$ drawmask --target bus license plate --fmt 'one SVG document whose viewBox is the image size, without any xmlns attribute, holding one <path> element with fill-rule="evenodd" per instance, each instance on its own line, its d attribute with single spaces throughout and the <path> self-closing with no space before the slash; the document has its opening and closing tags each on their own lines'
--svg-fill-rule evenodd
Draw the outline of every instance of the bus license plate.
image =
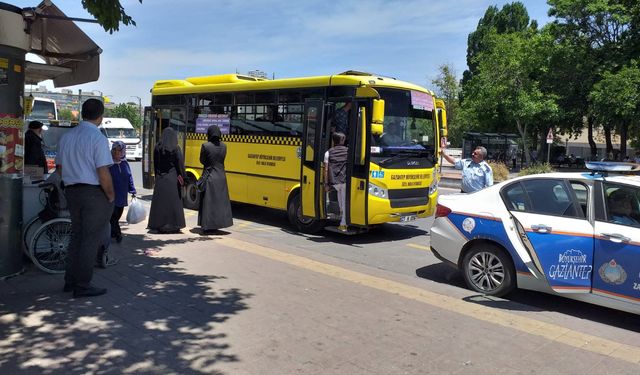
<svg viewBox="0 0 640 375">
<path fill-rule="evenodd" d="M 400 222 L 407 222 L 416 220 L 416 215 L 405 215 L 400 217 Z"/>
</svg>

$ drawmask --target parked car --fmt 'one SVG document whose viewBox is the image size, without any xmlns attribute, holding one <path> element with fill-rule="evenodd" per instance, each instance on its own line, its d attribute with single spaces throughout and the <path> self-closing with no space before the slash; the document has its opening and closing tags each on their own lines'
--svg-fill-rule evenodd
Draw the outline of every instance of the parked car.
<svg viewBox="0 0 640 375">
<path fill-rule="evenodd" d="M 50 173 L 55 170 L 55 159 L 59 141 L 63 135 L 77 125 L 77 122 L 61 122 L 57 123 L 50 123 L 45 131 L 43 131 L 42 136 L 44 146 L 44 150 L 47 161 L 48 172 Z"/>
<path fill-rule="evenodd" d="M 109 140 L 110 145 L 117 140 L 122 141 L 126 146 L 126 156 L 127 160 L 131 160 L 140 161 L 142 158 L 142 144 L 141 139 L 128 119 L 124 118 L 104 118 L 99 128 L 100 130 Z"/>
<path fill-rule="evenodd" d="M 635 313 L 640 315 L 640 176 L 615 174 L 614 172 L 640 171 L 640 165 L 629 163 L 588 162 L 587 166 L 593 172 L 540 174 L 519 177 L 471 194 L 440 195 L 438 202 L 435 221 L 431 231 L 431 248 L 436 257 L 460 269 L 469 288 L 480 293 L 497 296 L 506 295 L 516 287 L 544 292 Z"/>
</svg>

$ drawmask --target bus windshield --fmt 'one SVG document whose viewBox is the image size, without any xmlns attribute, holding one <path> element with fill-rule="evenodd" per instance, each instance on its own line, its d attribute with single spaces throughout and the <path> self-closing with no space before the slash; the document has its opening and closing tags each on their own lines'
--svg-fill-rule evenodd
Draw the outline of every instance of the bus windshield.
<svg viewBox="0 0 640 375">
<path fill-rule="evenodd" d="M 54 102 L 43 101 L 35 99 L 33 103 L 33 107 L 31 112 L 28 118 L 33 119 L 41 119 L 56 120 L 56 110 Z"/>
<path fill-rule="evenodd" d="M 385 102 L 384 133 L 373 137 L 372 148 L 372 154 L 391 155 L 402 153 L 412 153 L 428 155 L 433 153 L 435 149 L 435 130 L 433 116 L 433 111 L 414 106 L 411 101 L 411 92 L 407 90 L 387 89 L 378 88 L 381 97 Z"/>
<path fill-rule="evenodd" d="M 137 133 L 135 129 L 129 128 L 103 128 L 106 136 L 109 138 L 117 138 L 121 139 L 126 138 L 138 138 Z"/>
</svg>

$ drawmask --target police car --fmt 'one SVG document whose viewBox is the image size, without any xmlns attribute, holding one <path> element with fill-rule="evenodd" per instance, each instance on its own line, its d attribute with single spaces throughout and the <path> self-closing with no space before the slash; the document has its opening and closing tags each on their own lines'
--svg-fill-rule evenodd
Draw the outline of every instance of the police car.
<svg viewBox="0 0 640 375">
<path fill-rule="evenodd" d="M 453 265 L 461 271 L 469 288 L 480 293 L 497 296 L 506 295 L 516 287 L 549 293 L 625 311 L 640 315 L 640 176 L 636 174 L 640 169 L 640 164 L 600 162 L 586 163 L 591 172 L 538 174 L 515 178 L 474 193 L 440 196 L 431 233 L 431 249 L 440 260 Z"/>
</svg>

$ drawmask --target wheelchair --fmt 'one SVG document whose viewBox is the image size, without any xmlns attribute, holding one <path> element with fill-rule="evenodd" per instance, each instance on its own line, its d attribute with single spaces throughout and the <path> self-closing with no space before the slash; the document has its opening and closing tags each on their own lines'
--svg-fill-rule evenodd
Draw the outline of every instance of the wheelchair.
<svg viewBox="0 0 640 375">
<path fill-rule="evenodd" d="M 38 268 L 45 272 L 54 274 L 65 272 L 68 252 L 72 237 L 72 231 L 70 215 L 61 199 L 62 191 L 55 183 L 45 182 L 38 185 L 40 189 L 40 203 L 45 207 L 26 224 L 23 234 L 24 248 L 27 255 Z M 109 254 L 110 234 L 110 229 L 107 225 L 105 236 L 106 240 L 100 245 L 96 262 L 99 267 L 104 268 L 116 262 Z"/>
</svg>

